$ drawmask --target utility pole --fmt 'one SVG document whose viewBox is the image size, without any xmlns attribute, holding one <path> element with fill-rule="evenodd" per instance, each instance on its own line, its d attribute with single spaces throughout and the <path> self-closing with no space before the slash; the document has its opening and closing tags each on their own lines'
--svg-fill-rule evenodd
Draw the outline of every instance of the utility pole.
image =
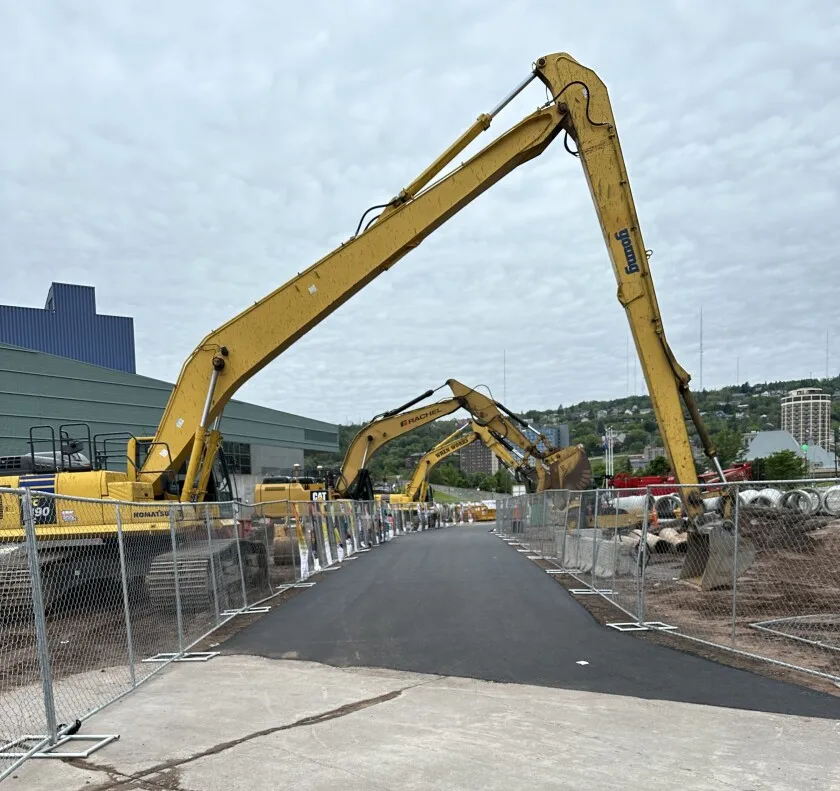
<svg viewBox="0 0 840 791">
<path fill-rule="evenodd" d="M 736 358 L 736 385 L 740 385 L 740 357 Z"/>
<path fill-rule="evenodd" d="M 825 366 L 825 378 L 828 379 L 829 375 L 829 332 L 827 329 L 826 334 L 826 343 Z"/>
<path fill-rule="evenodd" d="M 605 432 L 605 476 L 610 479 L 614 476 L 614 445 L 615 431 L 612 426 L 607 426 Z"/>
<path fill-rule="evenodd" d="M 703 310 L 701 305 L 700 310 L 700 356 L 699 375 L 700 391 L 703 391 Z"/>
</svg>

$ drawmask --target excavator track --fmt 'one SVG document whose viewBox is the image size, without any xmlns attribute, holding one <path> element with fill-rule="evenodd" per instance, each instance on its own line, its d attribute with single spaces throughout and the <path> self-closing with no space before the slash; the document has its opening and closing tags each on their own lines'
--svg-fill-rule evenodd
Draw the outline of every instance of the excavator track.
<svg viewBox="0 0 840 791">
<path fill-rule="evenodd" d="M 49 611 L 66 596 L 97 580 L 119 580 L 119 569 L 118 558 L 109 545 L 88 546 L 83 550 L 72 542 L 41 542 L 38 549 L 38 563 L 44 607 Z M 33 599 L 31 576 L 26 545 L 21 543 L 13 546 L 8 546 L 0 556 L 0 612 L 4 616 L 13 616 L 31 612 Z"/>
<path fill-rule="evenodd" d="M 175 551 L 157 555 L 153 560 L 145 576 L 145 586 L 149 599 L 156 606 L 173 606 L 179 596 L 181 608 L 202 609 L 214 607 L 217 599 L 222 610 L 235 605 L 241 597 L 240 557 L 247 587 L 258 587 L 267 577 L 267 554 L 264 547 L 254 542 L 234 538 L 215 540 L 212 546 L 178 547 Z"/>
<path fill-rule="evenodd" d="M 0 604 L 4 614 L 27 608 L 31 609 L 32 603 L 32 585 L 28 562 L 26 546 L 20 545 L 6 551 L 0 559 Z"/>
</svg>

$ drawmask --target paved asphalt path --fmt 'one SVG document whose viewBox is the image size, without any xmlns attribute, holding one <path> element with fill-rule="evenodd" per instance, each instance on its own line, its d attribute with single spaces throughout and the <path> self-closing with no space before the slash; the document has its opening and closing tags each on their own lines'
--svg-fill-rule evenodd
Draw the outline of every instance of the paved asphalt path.
<svg viewBox="0 0 840 791">
<path fill-rule="evenodd" d="M 840 698 L 769 679 L 632 637 L 598 624 L 578 602 L 542 570 L 489 532 L 490 524 L 436 530 L 402 536 L 346 564 L 340 570 L 320 574 L 316 586 L 299 594 L 224 643 L 224 653 L 257 655 L 272 658 L 311 660 L 335 666 L 364 666 L 528 684 L 817 717 L 840 718 Z"/>
</svg>

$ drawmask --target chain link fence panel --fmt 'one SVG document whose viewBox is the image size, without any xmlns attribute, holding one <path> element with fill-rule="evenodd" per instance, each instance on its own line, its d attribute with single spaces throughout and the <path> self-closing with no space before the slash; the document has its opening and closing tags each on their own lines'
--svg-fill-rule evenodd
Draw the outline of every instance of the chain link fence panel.
<svg viewBox="0 0 840 791">
<path fill-rule="evenodd" d="M 676 626 L 682 634 L 840 680 L 840 485 L 823 479 L 773 482 L 743 482 L 728 484 L 723 490 L 712 485 L 701 487 L 706 516 L 707 541 L 712 580 L 720 583 L 705 590 L 682 579 L 678 557 L 668 552 L 652 552 L 647 563 L 645 578 L 646 617 Z M 659 518 L 655 533 L 660 543 L 669 539 L 667 521 Z"/>
<path fill-rule="evenodd" d="M 630 491 L 602 489 L 576 492 L 554 491 L 497 499 L 497 532 L 556 565 L 559 572 L 569 574 L 591 592 L 599 593 L 631 617 L 630 622 L 616 611 L 616 623 L 672 630 L 680 635 L 840 680 L 840 483 L 819 479 L 781 482 L 745 482 L 688 486 L 667 485 Z M 699 493 L 702 512 L 690 531 L 684 506 L 690 487 Z"/>
<path fill-rule="evenodd" d="M 396 512 L 387 505 L 364 502 L 187 503 L 154 501 L 131 503 L 60 496 L 34 488 L 48 482 L 33 481 L 32 489 L 0 490 L 0 779 L 11 773 L 22 760 L 49 746 L 77 723 L 136 687 L 171 662 L 190 656 L 191 648 L 228 619 L 319 572 L 343 562 L 361 549 L 376 547 L 400 532 Z"/>
<path fill-rule="evenodd" d="M 23 490 L 2 490 L 0 494 L 0 604 L 0 746 L 0 777 L 6 776 L 21 762 L 14 752 L 28 753 L 40 748 L 56 726 L 50 688 L 44 683 L 50 672 L 44 663 L 48 661 L 43 626 L 40 631 L 36 622 L 40 608 L 36 603 L 35 586 L 41 584 L 37 577 L 37 552 L 30 507 L 27 518 Z M 22 741 L 28 734 L 37 738 Z"/>
</svg>

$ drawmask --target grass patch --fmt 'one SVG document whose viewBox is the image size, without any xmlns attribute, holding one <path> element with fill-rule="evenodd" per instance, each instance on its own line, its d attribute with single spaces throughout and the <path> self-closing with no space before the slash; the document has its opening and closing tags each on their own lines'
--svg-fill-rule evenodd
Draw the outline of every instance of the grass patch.
<svg viewBox="0 0 840 791">
<path fill-rule="evenodd" d="M 450 504 L 461 502 L 459 498 L 453 495 L 435 490 L 433 497 L 434 501 L 439 503 Z"/>
</svg>

